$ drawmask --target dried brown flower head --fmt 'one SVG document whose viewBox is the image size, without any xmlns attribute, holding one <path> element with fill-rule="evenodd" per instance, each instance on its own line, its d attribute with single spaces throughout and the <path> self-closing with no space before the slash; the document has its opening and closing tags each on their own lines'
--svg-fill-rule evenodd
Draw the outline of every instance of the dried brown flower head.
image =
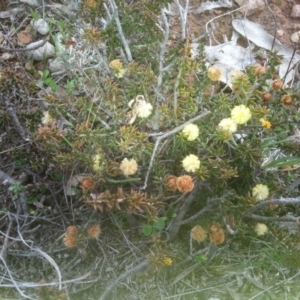
<svg viewBox="0 0 300 300">
<path fill-rule="evenodd" d="M 289 106 L 291 105 L 293 101 L 291 95 L 287 94 L 287 95 L 282 96 L 281 100 L 283 105 L 285 106 Z"/>
<path fill-rule="evenodd" d="M 166 186 L 168 190 L 175 191 L 177 190 L 177 177 L 173 175 L 171 175 L 167 177 L 165 183 Z"/>
<path fill-rule="evenodd" d="M 261 75 L 266 73 L 266 68 L 259 65 L 255 65 L 253 70 L 256 77 L 260 77 Z"/>
<path fill-rule="evenodd" d="M 213 245 L 218 245 L 222 244 L 225 240 L 225 234 L 223 229 L 222 228 L 217 231 L 213 232 L 211 232 L 209 236 L 211 243 L 215 244 Z"/>
<path fill-rule="evenodd" d="M 207 238 L 207 234 L 206 230 L 205 230 L 199 225 L 197 225 L 193 227 L 191 231 L 191 238 L 196 241 L 199 242 L 199 243 L 203 241 Z"/>
<path fill-rule="evenodd" d="M 210 232 L 209 236 L 211 243 L 215 244 L 213 245 L 218 245 L 222 244 L 225 240 L 225 233 L 223 229 L 221 227 L 220 223 L 216 222 L 212 224 L 210 228 Z"/>
<path fill-rule="evenodd" d="M 269 92 L 265 92 L 261 94 L 263 95 L 261 96 L 263 101 L 266 102 L 270 102 L 272 98 L 272 94 Z"/>
<path fill-rule="evenodd" d="M 176 182 L 178 190 L 181 192 L 186 193 L 192 191 L 194 187 L 194 185 L 192 177 L 188 175 L 184 175 L 179 177 L 178 177 Z"/>
<path fill-rule="evenodd" d="M 93 189 L 95 186 L 95 182 L 93 178 L 91 177 L 86 177 L 82 179 L 80 186 L 82 189 L 89 190 Z"/>
<path fill-rule="evenodd" d="M 94 224 L 90 226 L 87 231 L 89 237 L 92 238 L 98 238 L 101 233 L 101 230 L 99 225 L 98 224 Z"/>
<path fill-rule="evenodd" d="M 75 226 L 69 226 L 67 229 L 65 236 L 63 240 L 64 243 L 66 247 L 71 248 L 75 247 L 77 244 L 78 232 L 78 228 Z"/>
<path fill-rule="evenodd" d="M 280 80 L 274 80 L 272 84 L 272 86 L 274 90 L 278 90 L 282 88 L 283 86 L 283 82 Z"/>
</svg>

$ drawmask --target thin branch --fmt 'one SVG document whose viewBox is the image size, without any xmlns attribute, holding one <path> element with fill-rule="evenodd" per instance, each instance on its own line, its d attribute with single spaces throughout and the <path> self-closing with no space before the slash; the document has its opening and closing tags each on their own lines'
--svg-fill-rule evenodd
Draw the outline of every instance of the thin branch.
<svg viewBox="0 0 300 300">
<path fill-rule="evenodd" d="M 25 48 L 21 48 L 13 49 L 5 47 L 1 47 L 0 45 L 0 50 L 8 52 L 23 52 L 35 50 L 41 47 L 46 44 L 47 40 L 47 39 L 44 40 L 38 41 L 40 42 L 30 47 L 28 46 Z"/>
<path fill-rule="evenodd" d="M 29 296 L 25 295 L 21 289 L 19 287 L 19 283 L 17 283 L 14 279 L 12 274 L 7 265 L 5 260 L 2 256 L 1 254 L 0 256 L 1 261 L 2 259 L 3 265 L 4 265 L 9 276 L 13 284 L 10 285 L 10 287 L 14 287 L 18 291 L 21 296 L 27 299 L 29 299 L 36 300 L 36 299 Z M 2 285 L 0 285 L 0 286 L 4 286 Z"/>
<path fill-rule="evenodd" d="M 123 45 L 124 49 L 126 53 L 128 62 L 131 62 L 132 60 L 132 56 L 131 51 L 129 47 L 128 43 L 123 32 L 123 31 L 119 17 L 118 10 L 118 8 L 114 0 L 109 0 L 113 12 L 113 16 L 114 18 L 116 23 L 119 36 L 120 39 Z"/>
<path fill-rule="evenodd" d="M 0 94 L 1 97 L 5 105 L 6 109 L 12 120 L 16 129 L 16 130 L 20 136 L 24 141 L 29 141 L 29 139 L 27 138 L 24 130 L 20 123 L 18 118 L 15 112 L 11 106 L 10 107 L 9 101 L 6 95 L 2 94 Z"/>
<path fill-rule="evenodd" d="M 186 0 L 186 4 L 184 9 L 180 4 L 178 0 L 175 1 L 175 2 L 178 7 L 180 17 L 181 25 L 181 38 L 184 39 L 186 38 L 186 34 L 187 28 L 186 29 L 187 20 L 187 16 L 189 8 L 189 0 Z"/>
<path fill-rule="evenodd" d="M 13 222 L 12 218 L 9 218 L 9 225 L 7 229 L 4 241 L 2 247 L 0 254 L 1 258 L 2 256 L 4 260 L 5 259 L 7 254 L 7 250 L 9 237 Z"/>
<path fill-rule="evenodd" d="M 275 204 L 276 205 L 281 205 L 296 204 L 300 205 L 300 197 L 296 198 L 291 198 L 279 199 L 269 200 L 261 202 L 260 202 L 253 207 L 247 211 L 246 216 L 251 214 L 261 208 L 267 206 Z"/>
<path fill-rule="evenodd" d="M 247 214 L 245 217 L 260 221 L 269 222 L 292 222 L 299 223 L 300 221 L 300 217 L 295 217 L 291 216 L 287 217 L 274 217 L 262 216 L 254 214 Z"/>
<path fill-rule="evenodd" d="M 158 60 L 158 68 L 157 87 L 158 92 L 162 83 L 163 73 L 163 66 L 164 58 L 167 46 L 167 44 L 169 37 L 170 30 L 168 21 L 165 13 L 163 9 L 162 8 L 161 13 L 162 19 L 164 24 L 165 30 L 164 38 L 161 44 L 161 48 Z"/>
<path fill-rule="evenodd" d="M 53 266 L 56 271 L 58 278 L 58 282 L 59 290 L 63 289 L 62 288 L 62 276 L 59 268 L 55 261 L 46 253 L 39 249 L 31 246 L 24 240 L 22 235 L 20 231 L 20 228 L 18 222 L 18 220 L 16 217 L 17 224 L 18 224 L 17 229 L 19 236 L 23 243 L 30 249 L 37 252 L 42 256 Z"/>
<path fill-rule="evenodd" d="M 105 300 L 111 291 L 121 282 L 128 277 L 133 275 L 133 274 L 137 273 L 146 268 L 149 264 L 147 261 L 143 261 L 142 263 L 133 268 L 128 270 L 122 274 L 105 289 L 104 292 L 99 299 L 100 300 Z"/>
<path fill-rule="evenodd" d="M 150 161 L 148 169 L 146 175 L 144 183 L 144 186 L 140 189 L 146 189 L 147 185 L 147 184 L 151 170 L 152 169 L 156 154 L 159 144 L 162 140 L 182 130 L 185 126 L 202 118 L 203 118 L 209 114 L 210 114 L 210 111 L 206 111 L 195 117 L 189 120 L 183 124 L 178 126 L 175 128 L 165 133 L 158 137 L 157 137 Z"/>
</svg>

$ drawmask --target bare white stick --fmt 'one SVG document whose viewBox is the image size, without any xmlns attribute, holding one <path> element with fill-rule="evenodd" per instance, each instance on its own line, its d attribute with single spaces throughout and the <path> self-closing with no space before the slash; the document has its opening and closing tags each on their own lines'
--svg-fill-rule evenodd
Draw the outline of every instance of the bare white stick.
<svg viewBox="0 0 300 300">
<path fill-rule="evenodd" d="M 119 17 L 118 10 L 118 8 L 114 0 L 109 0 L 109 2 L 111 6 L 113 12 L 113 16 L 116 22 L 118 33 L 121 41 L 123 45 L 124 49 L 126 53 L 128 62 L 131 62 L 132 60 L 132 56 L 131 51 L 129 47 L 128 43 L 123 32 L 123 31 Z"/>
<path fill-rule="evenodd" d="M 185 8 L 183 8 L 180 4 L 178 0 L 175 1 L 175 2 L 178 7 L 179 12 L 180 16 L 181 26 L 181 38 L 184 39 L 186 38 L 186 34 L 187 28 L 186 23 L 187 25 L 187 16 L 189 8 L 189 0 L 186 0 Z"/>
<path fill-rule="evenodd" d="M 145 178 L 144 185 L 141 189 L 146 189 L 150 173 L 153 166 L 154 161 L 157 150 L 160 142 L 164 139 L 180 131 L 187 125 L 200 119 L 205 117 L 206 116 L 212 112 L 209 111 L 207 111 L 195 117 L 167 132 L 157 137 L 150 161 L 146 176 Z"/>
<path fill-rule="evenodd" d="M 62 276 L 59 268 L 55 261 L 46 253 L 41 250 L 37 248 L 35 248 L 31 246 L 24 240 L 22 235 L 20 231 L 20 228 L 18 223 L 18 219 L 16 217 L 17 224 L 18 224 L 17 228 L 19 236 L 23 243 L 30 249 L 37 252 L 41 255 L 53 266 L 57 273 L 58 278 L 58 282 L 59 290 L 63 289 L 62 288 Z"/>
</svg>

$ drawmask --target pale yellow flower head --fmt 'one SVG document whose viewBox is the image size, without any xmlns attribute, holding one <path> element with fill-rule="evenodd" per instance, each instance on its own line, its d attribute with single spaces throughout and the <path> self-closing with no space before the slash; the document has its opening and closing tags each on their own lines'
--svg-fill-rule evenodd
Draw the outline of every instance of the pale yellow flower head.
<svg viewBox="0 0 300 300">
<path fill-rule="evenodd" d="M 194 141 L 199 135 L 199 129 L 197 125 L 193 124 L 189 124 L 185 126 L 182 131 L 183 136 L 189 141 Z"/>
<path fill-rule="evenodd" d="M 257 200 L 255 201 L 261 201 L 267 199 L 267 198 L 269 195 L 269 190 L 267 186 L 263 184 L 257 184 L 254 188 L 253 186 L 252 193 L 253 197 Z"/>
<path fill-rule="evenodd" d="M 146 118 L 150 116 L 152 112 L 153 108 L 153 107 L 150 103 L 146 102 L 145 103 L 141 103 L 141 105 L 139 105 L 136 111 L 137 112 L 137 116 L 141 118 Z"/>
<path fill-rule="evenodd" d="M 119 60 L 121 59 L 116 59 L 114 60 L 109 63 L 109 67 L 114 70 L 119 70 L 123 68 L 123 65 L 121 61 Z"/>
<path fill-rule="evenodd" d="M 267 120 L 263 118 L 262 117 L 259 121 L 261 122 L 261 126 L 265 128 L 270 129 L 272 125 L 271 122 L 270 122 Z"/>
<path fill-rule="evenodd" d="M 98 154 L 94 155 L 92 159 L 93 163 L 92 167 L 95 172 L 99 171 L 100 169 L 100 163 L 103 159 L 102 155 Z"/>
<path fill-rule="evenodd" d="M 245 75 L 242 71 L 238 70 L 232 70 L 230 73 L 230 77 L 231 81 L 238 79 L 244 76 Z"/>
<path fill-rule="evenodd" d="M 120 169 L 123 173 L 125 176 L 129 176 L 135 174 L 137 172 L 138 166 L 138 165 L 135 159 L 130 159 L 124 158 L 121 163 L 120 165 Z"/>
<path fill-rule="evenodd" d="M 207 234 L 206 230 L 205 230 L 199 225 L 197 225 L 193 227 L 191 231 L 191 238 L 196 241 L 200 243 L 201 242 L 202 242 L 207 239 Z"/>
<path fill-rule="evenodd" d="M 162 263 L 166 266 L 170 266 L 174 263 L 173 262 L 172 258 L 168 257 L 164 257 L 162 261 Z"/>
<path fill-rule="evenodd" d="M 200 161 L 196 155 L 192 154 L 186 156 L 182 161 L 183 168 L 188 172 L 196 172 L 200 167 Z"/>
<path fill-rule="evenodd" d="M 259 224 L 256 224 L 255 229 L 254 229 L 256 233 L 258 236 L 262 236 L 266 234 L 268 232 L 268 228 L 265 224 L 261 223 L 257 223 Z"/>
<path fill-rule="evenodd" d="M 235 123 L 239 124 L 243 124 L 249 121 L 252 115 L 250 109 L 244 105 L 240 105 L 234 107 L 231 112 L 231 118 Z"/>
<path fill-rule="evenodd" d="M 213 81 L 218 81 L 221 77 L 222 73 L 221 70 L 215 67 L 210 67 L 209 69 L 208 67 L 207 73 L 208 77 Z"/>
<path fill-rule="evenodd" d="M 150 116 L 152 112 L 153 108 L 153 107 L 150 103 L 145 100 L 143 95 L 138 95 L 136 98 L 129 101 L 128 106 L 131 108 L 134 115 L 139 117 L 142 118 L 146 118 Z"/>
<path fill-rule="evenodd" d="M 114 71 L 114 75 L 118 78 L 122 78 L 123 77 L 125 73 L 125 68 L 124 70 L 123 65 L 121 61 L 119 60 L 121 59 L 116 59 L 114 60 L 109 63 L 109 67 Z"/>
<path fill-rule="evenodd" d="M 230 118 L 226 118 L 222 119 L 218 125 L 219 129 L 223 131 L 230 132 L 228 133 L 233 133 L 237 131 L 237 125 L 235 121 Z"/>
<path fill-rule="evenodd" d="M 42 123 L 43 125 L 47 125 L 49 126 L 53 124 L 54 121 L 55 123 L 55 119 L 53 118 L 52 117 L 47 110 L 46 112 L 42 113 L 44 114 L 42 118 Z"/>
</svg>

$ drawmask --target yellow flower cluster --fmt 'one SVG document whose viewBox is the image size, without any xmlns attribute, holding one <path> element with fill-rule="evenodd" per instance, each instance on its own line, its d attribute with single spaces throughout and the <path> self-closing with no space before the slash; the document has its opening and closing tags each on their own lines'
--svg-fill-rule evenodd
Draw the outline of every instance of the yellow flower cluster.
<svg viewBox="0 0 300 300">
<path fill-rule="evenodd" d="M 193 154 L 189 154 L 191 155 L 186 156 L 182 161 L 183 168 L 188 172 L 196 172 L 200 167 L 200 162 L 199 158 L 195 155 Z"/>
<path fill-rule="evenodd" d="M 128 106 L 132 109 L 129 115 L 129 116 L 131 119 L 129 122 L 129 124 L 131 124 L 135 121 L 136 117 L 143 118 L 147 118 L 151 115 L 153 108 L 153 107 L 150 103 L 145 100 L 143 95 L 137 95 L 136 98 L 129 101 Z"/>
<path fill-rule="evenodd" d="M 252 193 L 253 197 L 257 200 L 255 201 L 261 201 L 267 199 L 267 198 L 269 195 L 269 190 L 267 186 L 262 184 L 257 184 L 254 188 L 253 186 Z"/>
<path fill-rule="evenodd" d="M 125 68 L 124 70 L 123 65 L 121 61 L 119 60 L 121 59 L 116 59 L 114 60 L 109 63 L 109 67 L 113 70 L 115 77 L 120 78 L 122 78 L 123 77 L 125 73 Z"/>
<path fill-rule="evenodd" d="M 223 131 L 225 131 L 229 133 L 233 133 L 237 131 L 237 124 L 230 118 L 225 118 L 223 119 L 222 119 L 218 125 L 219 129 Z"/>
<path fill-rule="evenodd" d="M 261 223 L 257 223 L 259 224 L 256 224 L 255 229 L 254 229 L 257 235 L 260 236 L 264 235 L 268 232 L 268 228 L 265 224 Z"/>
<path fill-rule="evenodd" d="M 219 130 L 226 132 L 230 134 L 231 134 L 237 131 L 237 125 L 239 124 L 243 124 L 249 121 L 252 116 L 250 109 L 244 105 L 239 105 L 234 107 L 231 111 L 231 117 L 222 119 L 218 125 Z"/>
<path fill-rule="evenodd" d="M 130 159 L 124 158 L 121 163 L 120 166 L 120 168 L 122 172 L 125 176 L 129 176 L 134 174 L 136 173 L 138 169 L 138 165 L 135 159 Z"/>
<path fill-rule="evenodd" d="M 191 231 L 191 238 L 199 243 L 204 241 L 205 239 L 206 241 L 207 235 L 207 231 L 200 226 L 201 225 L 197 225 L 193 227 Z"/>
<path fill-rule="evenodd" d="M 208 77 L 213 81 L 218 81 L 221 77 L 222 73 L 221 70 L 215 67 L 210 67 L 209 69 L 208 67 L 207 73 Z"/>
<path fill-rule="evenodd" d="M 167 266 L 171 266 L 173 264 L 173 260 L 169 257 L 164 257 L 162 260 L 163 265 Z"/>
<path fill-rule="evenodd" d="M 272 125 L 271 122 L 270 122 L 267 120 L 263 118 L 262 117 L 259 121 L 261 122 L 262 127 L 269 129 L 270 129 Z"/>
<path fill-rule="evenodd" d="M 231 112 L 231 118 L 235 123 L 239 124 L 243 124 L 249 121 L 251 117 L 252 116 L 249 108 L 244 105 L 240 105 L 234 107 Z"/>
<path fill-rule="evenodd" d="M 193 141 L 196 140 L 199 135 L 199 129 L 197 125 L 193 124 L 189 124 L 185 126 L 182 131 L 182 135 L 189 141 Z"/>
</svg>

